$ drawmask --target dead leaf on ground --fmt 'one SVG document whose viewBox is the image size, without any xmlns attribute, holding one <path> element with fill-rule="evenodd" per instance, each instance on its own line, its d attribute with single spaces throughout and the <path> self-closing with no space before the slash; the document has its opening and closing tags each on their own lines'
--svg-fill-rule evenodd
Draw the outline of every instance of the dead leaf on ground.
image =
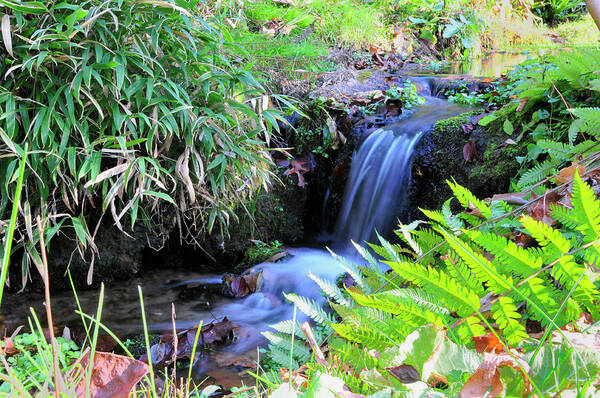
<svg viewBox="0 0 600 398">
<path fill-rule="evenodd" d="M 583 166 L 576 163 L 572 163 L 571 166 L 561 169 L 556 177 L 556 181 L 558 184 L 562 184 L 570 182 L 573 180 L 575 172 L 578 171 L 580 175 L 584 174 L 586 170 Z"/>
<path fill-rule="evenodd" d="M 464 145 L 463 150 L 463 155 L 464 159 L 466 162 L 470 162 L 474 158 L 481 161 L 483 160 L 478 153 L 475 142 L 472 140 L 470 140 Z"/>
<path fill-rule="evenodd" d="M 177 359 L 184 358 L 191 358 L 194 346 L 195 339 L 198 332 L 198 327 L 194 327 L 177 334 L 178 342 L 176 355 L 174 355 L 175 348 L 172 334 L 161 335 L 158 343 L 153 345 L 150 349 L 150 356 L 153 364 L 158 367 L 168 365 L 173 362 L 173 356 Z M 198 338 L 198 346 L 217 344 L 223 344 L 231 342 L 235 336 L 234 331 L 237 327 L 225 317 L 221 321 L 209 323 L 201 327 Z M 148 361 L 148 356 L 145 354 L 139 358 L 143 361 Z M 193 361 L 197 359 L 199 355 L 198 348 L 196 350 Z"/>
<path fill-rule="evenodd" d="M 416 382 L 421 380 L 420 374 L 414 367 L 410 365 L 403 364 L 401 365 L 392 367 L 384 368 L 387 371 L 395 378 L 404 384 L 408 384 Z"/>
<path fill-rule="evenodd" d="M 123 398 L 128 397 L 131 390 L 149 371 L 149 366 L 144 362 L 120 355 L 110 353 L 96 352 L 94 355 L 90 387 L 90 395 L 95 398 Z M 78 365 L 79 374 L 82 378 L 76 388 L 77 398 L 86 397 L 86 387 L 85 372 L 89 364 L 90 355 L 89 350 Z"/>
<path fill-rule="evenodd" d="M 513 350 L 510 355 L 507 351 L 501 354 L 489 353 L 484 353 L 482 362 L 477 370 L 467 381 L 461 390 L 460 397 L 464 398 L 485 397 L 483 396 L 495 397 L 500 395 L 504 389 L 498 369 L 502 367 L 510 367 L 520 372 L 522 375 L 525 386 L 523 393 L 523 397 L 529 396 L 531 389 L 531 385 L 527 375 L 530 371 L 529 365 L 522 359 L 518 356 L 518 352 Z"/>
<path fill-rule="evenodd" d="M 600 334 L 588 334 L 575 332 L 565 331 L 554 331 L 552 334 L 552 343 L 562 343 L 566 337 L 567 344 L 583 349 L 595 352 L 600 352 Z"/>
<path fill-rule="evenodd" d="M 529 99 L 530 98 L 523 98 L 519 100 L 519 104 L 516 109 L 517 112 L 521 112 L 525 107 Z"/>
<path fill-rule="evenodd" d="M 282 159 L 276 160 L 276 164 L 281 167 L 290 167 L 282 173 L 285 177 L 296 173 L 298 180 L 298 186 L 302 187 L 306 186 L 307 183 L 304 177 L 304 174 L 310 171 L 314 168 L 314 160 L 310 154 L 305 156 L 299 157 L 292 159 Z"/>
<path fill-rule="evenodd" d="M 474 336 L 473 339 L 475 343 L 476 351 L 479 353 L 485 353 L 483 352 L 492 353 L 500 353 L 505 351 L 505 348 L 496 335 L 492 333 L 488 333 L 488 334 L 480 336 Z"/>
</svg>

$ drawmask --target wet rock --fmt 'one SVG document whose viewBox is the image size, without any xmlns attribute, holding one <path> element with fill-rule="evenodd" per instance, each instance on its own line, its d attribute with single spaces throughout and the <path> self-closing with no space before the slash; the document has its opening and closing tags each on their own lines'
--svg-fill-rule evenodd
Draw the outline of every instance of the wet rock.
<svg viewBox="0 0 600 398">
<path fill-rule="evenodd" d="M 436 123 L 432 131 L 423 138 L 416 148 L 412 168 L 412 182 L 410 190 L 410 201 L 425 209 L 437 209 L 453 194 L 445 181 L 453 178 L 460 184 L 471 190 L 479 198 L 491 197 L 495 193 L 508 191 L 511 177 L 515 176 L 519 168 L 516 157 L 523 149 L 522 145 L 504 145 L 507 135 L 500 130 L 476 126 L 470 131 L 465 131 L 463 125 L 471 123 L 475 113 L 471 112 Z M 483 160 L 472 159 L 469 163 L 465 161 L 463 148 L 471 139 Z M 424 218 L 421 212 L 414 208 L 408 218 Z"/>
</svg>

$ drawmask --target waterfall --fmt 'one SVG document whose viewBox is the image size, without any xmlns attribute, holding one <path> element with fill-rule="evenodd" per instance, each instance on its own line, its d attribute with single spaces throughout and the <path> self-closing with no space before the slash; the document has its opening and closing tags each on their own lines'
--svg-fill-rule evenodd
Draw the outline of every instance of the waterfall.
<svg viewBox="0 0 600 398">
<path fill-rule="evenodd" d="M 435 122 L 465 112 L 466 108 L 435 97 L 427 96 L 425 104 L 417 108 L 397 123 L 375 131 L 368 136 L 353 156 L 350 174 L 337 223 L 335 233 L 336 238 L 343 243 L 353 240 L 357 242 L 376 241 L 376 233 L 387 235 L 396 226 L 398 214 L 408 206 L 408 192 L 411 174 L 411 162 L 415 147 L 424 133 L 431 129 Z M 426 85 L 429 90 L 429 81 L 423 80 Z"/>
</svg>

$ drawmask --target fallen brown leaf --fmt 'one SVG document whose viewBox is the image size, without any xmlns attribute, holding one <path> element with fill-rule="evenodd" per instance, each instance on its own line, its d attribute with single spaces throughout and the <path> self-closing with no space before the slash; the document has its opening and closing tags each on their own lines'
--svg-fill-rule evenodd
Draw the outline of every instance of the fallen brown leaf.
<svg viewBox="0 0 600 398">
<path fill-rule="evenodd" d="M 585 169 L 583 166 L 576 163 L 572 163 L 571 166 L 563 168 L 559 172 L 556 179 L 557 184 L 562 184 L 567 183 L 573 180 L 574 175 L 577 170 L 580 176 L 585 173 Z"/>
<path fill-rule="evenodd" d="M 523 393 L 523 397 L 529 396 L 531 389 L 531 385 L 527 375 L 530 371 L 529 365 L 522 359 L 518 355 L 517 351 L 512 350 L 511 353 L 505 352 L 501 354 L 491 353 L 484 353 L 482 362 L 474 374 L 467 380 L 462 389 L 460 395 L 461 398 L 471 398 L 488 396 L 493 397 L 499 396 L 503 390 L 503 386 L 498 368 L 505 367 L 511 367 L 517 370 L 522 374 L 525 385 Z"/>
<path fill-rule="evenodd" d="M 474 336 L 473 339 L 475 343 L 476 351 L 479 353 L 485 353 L 483 352 L 492 353 L 500 353 L 505 351 L 505 348 L 496 335 L 492 333 L 488 333 L 488 334 L 480 336 Z"/>
<path fill-rule="evenodd" d="M 395 378 L 404 384 L 408 384 L 420 381 L 421 378 L 419 373 L 414 367 L 410 365 L 403 364 L 401 365 L 392 367 L 384 368 L 387 371 Z"/>
<path fill-rule="evenodd" d="M 128 397 L 132 389 L 149 371 L 148 365 L 144 362 L 127 357 L 110 353 L 96 352 L 94 356 L 91 378 L 91 382 L 89 388 L 90 396 L 96 398 L 124 398 Z M 81 398 L 86 396 L 86 382 L 85 375 L 86 370 L 89 365 L 90 354 L 89 350 L 79 364 L 79 374 L 82 378 L 76 388 L 77 397 Z"/>
</svg>

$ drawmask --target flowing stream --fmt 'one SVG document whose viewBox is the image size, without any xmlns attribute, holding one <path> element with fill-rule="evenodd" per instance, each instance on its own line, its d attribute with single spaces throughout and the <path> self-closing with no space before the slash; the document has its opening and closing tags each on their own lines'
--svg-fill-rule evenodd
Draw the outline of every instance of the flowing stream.
<svg viewBox="0 0 600 398">
<path fill-rule="evenodd" d="M 203 275 L 170 270 L 154 271 L 140 279 L 107 288 L 103 319 L 106 325 L 122 335 L 140 333 L 141 321 L 136 285 L 143 285 L 150 332 L 168 332 L 171 328 L 171 303 L 175 303 L 178 329 L 193 327 L 201 320 L 207 322 L 226 316 L 239 327 L 237 342 L 222 349 L 235 356 L 250 351 L 265 341 L 260 332 L 267 330 L 270 325 L 293 317 L 293 306 L 285 301 L 281 292 L 294 293 L 319 301 L 323 300 L 318 287 L 307 275 L 311 273 L 332 281 L 343 271 L 326 249 L 297 248 L 290 250 L 290 256 L 278 263 L 266 263 L 255 266 L 249 272 L 262 272 L 261 290 L 241 300 L 211 296 L 209 305 L 205 295 L 194 295 L 193 288 L 199 286 L 218 286 L 221 282 L 220 275 Z M 353 256 L 352 251 L 347 250 L 351 239 L 358 242 L 373 239 L 376 231 L 386 235 L 392 230 L 399 212 L 406 203 L 411 171 L 411 158 L 416 144 L 435 122 L 464 112 L 465 108 L 432 96 L 432 78 L 414 78 L 426 100 L 424 104 L 406 112 L 400 121 L 370 134 L 353 156 L 351 171 L 335 233 L 336 249 L 340 255 Z M 12 328 L 29 312 L 27 307 L 33 302 L 42 303 L 43 297 L 25 299 L 10 294 L 3 306 L 2 323 Z M 54 318 L 57 324 L 78 323 L 79 317 L 73 313 L 75 309 L 71 293 L 66 292 L 53 295 Z M 84 310 L 89 313 L 96 313 L 97 293 L 83 291 L 79 298 Z M 210 374 L 215 362 L 208 357 L 201 372 Z M 38 314 L 43 313 L 43 306 L 34 305 Z M 304 318 L 298 311 L 298 321 Z"/>
</svg>

